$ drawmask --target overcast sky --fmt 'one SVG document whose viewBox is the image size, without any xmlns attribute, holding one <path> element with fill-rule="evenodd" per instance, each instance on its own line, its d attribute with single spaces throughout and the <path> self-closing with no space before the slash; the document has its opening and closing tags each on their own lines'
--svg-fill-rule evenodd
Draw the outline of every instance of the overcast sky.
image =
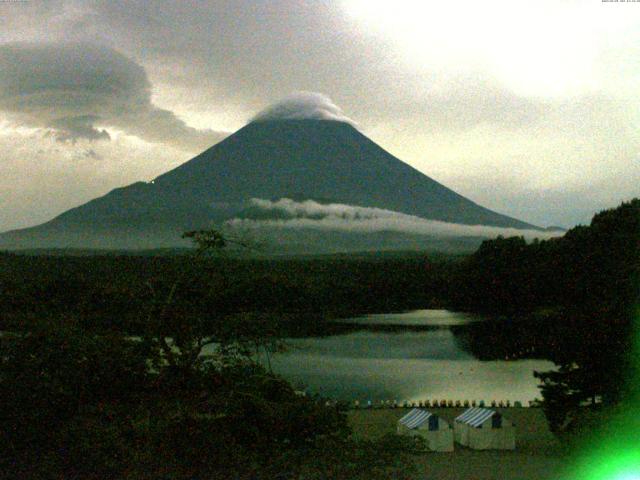
<svg viewBox="0 0 640 480">
<path fill-rule="evenodd" d="M 374 141 L 419 170 L 482 205 L 536 224 L 569 226 L 588 222 L 594 212 L 640 194 L 640 3 L 558 0 L 449 2 L 352 0 L 320 1 L 253 0 L 149 2 L 27 0 L 0 2 L 0 231 L 37 224 L 121 185 L 151 178 L 182 163 L 248 122 L 260 111 L 298 90 L 325 94 Z"/>
</svg>

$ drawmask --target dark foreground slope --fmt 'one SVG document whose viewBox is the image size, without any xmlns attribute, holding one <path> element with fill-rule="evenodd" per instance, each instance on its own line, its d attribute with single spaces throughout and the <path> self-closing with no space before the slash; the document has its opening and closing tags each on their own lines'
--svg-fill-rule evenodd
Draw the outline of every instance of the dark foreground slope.
<svg viewBox="0 0 640 480">
<path fill-rule="evenodd" d="M 180 233 L 188 229 L 205 228 L 235 216 L 244 210 L 251 198 L 275 199 L 290 198 L 301 200 L 312 199 L 322 203 L 329 202 L 380 208 L 452 223 L 521 228 L 536 228 L 526 223 L 494 212 L 476 204 L 421 173 L 394 157 L 350 125 L 342 122 L 311 120 L 281 120 L 251 123 L 188 162 L 160 176 L 150 183 L 140 182 L 114 190 L 108 194 L 64 213 L 44 225 L 0 234 L 0 248 L 39 248 L 62 247 L 91 248 L 150 248 L 180 245 Z"/>
</svg>

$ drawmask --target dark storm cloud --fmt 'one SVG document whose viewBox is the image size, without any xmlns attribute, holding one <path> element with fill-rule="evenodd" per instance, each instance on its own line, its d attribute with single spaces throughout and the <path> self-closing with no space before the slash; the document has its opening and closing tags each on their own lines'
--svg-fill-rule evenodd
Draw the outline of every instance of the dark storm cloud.
<svg viewBox="0 0 640 480">
<path fill-rule="evenodd" d="M 188 126 L 172 112 L 155 107 L 151 101 L 151 86 L 145 71 L 141 66 L 113 49 L 88 43 L 13 43 L 0 45 L 0 109 L 8 112 L 24 124 L 49 129 L 58 140 L 75 142 L 80 139 L 93 140 L 109 140 L 109 133 L 101 127 L 115 127 L 148 141 L 166 143 L 190 150 L 204 148 L 222 137 L 221 133 L 210 130 L 197 130 Z"/>
</svg>

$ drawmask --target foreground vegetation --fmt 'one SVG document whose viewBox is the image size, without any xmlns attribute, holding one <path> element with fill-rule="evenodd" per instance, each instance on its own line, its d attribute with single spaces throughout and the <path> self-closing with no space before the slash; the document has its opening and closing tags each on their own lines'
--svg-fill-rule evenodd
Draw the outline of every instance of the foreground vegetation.
<svg viewBox="0 0 640 480">
<path fill-rule="evenodd" d="M 404 458 L 415 446 L 393 436 L 374 441 L 353 439 L 341 406 L 325 404 L 321 399 L 297 395 L 288 383 L 254 362 L 254 351 L 278 349 L 277 339 L 251 326 L 256 322 L 214 322 L 214 312 L 185 323 L 177 293 L 185 286 L 193 284 L 192 274 L 208 250 L 222 248 L 226 242 L 215 232 L 196 232 L 197 249 L 188 266 L 174 277 L 165 295 L 153 295 L 139 324 L 141 335 L 134 339 L 114 330 L 90 329 L 77 313 L 56 316 L 51 322 L 42 318 L 23 329 L 5 333 L 0 340 L 0 470 L 11 473 L 14 478 L 121 479 L 307 478 L 404 478 L 412 472 Z M 215 345 L 214 354 L 201 355 L 205 345 Z"/>
<path fill-rule="evenodd" d="M 559 434 L 579 431 L 586 407 L 592 411 L 629 406 L 638 383 L 629 382 L 638 366 L 632 359 L 633 319 L 640 281 L 640 199 L 594 216 L 591 226 L 572 229 L 561 238 L 528 244 L 520 237 L 487 241 L 469 258 L 415 255 L 272 259 L 211 258 L 207 254 L 229 245 L 217 232 L 191 232 L 197 248 L 187 256 L 76 256 L 0 255 L 0 375 L 0 470 L 16 472 L 16 478 L 401 478 L 410 474 L 404 456 L 414 448 L 395 437 L 373 440 L 352 435 L 343 410 L 338 406 L 327 407 L 321 399 L 297 396 L 289 384 L 253 361 L 257 352 L 274 353 L 286 336 L 330 333 L 328 319 L 358 313 L 442 307 L 492 314 L 493 320 L 455 331 L 459 341 L 481 358 L 547 358 L 557 363 L 557 370 L 537 373 L 542 382 L 543 405 L 551 430 Z M 201 355 L 204 345 L 217 346 L 212 356 Z"/>
<path fill-rule="evenodd" d="M 18 478 L 114 479 L 271 478 L 401 478 L 407 473 L 402 457 L 411 448 L 393 437 L 371 442 L 351 440 L 345 416 L 339 407 L 328 407 L 318 399 L 298 396 L 286 382 L 255 364 L 246 353 L 248 347 L 239 342 L 227 343 L 214 356 L 193 360 L 186 349 L 176 348 L 171 362 L 153 342 L 133 342 L 115 334 L 97 336 L 71 325 L 56 324 L 54 328 L 40 327 L 17 339 L 3 339 L 0 367 L 0 384 L 3 393 L 0 397 L 0 468 Z"/>
</svg>

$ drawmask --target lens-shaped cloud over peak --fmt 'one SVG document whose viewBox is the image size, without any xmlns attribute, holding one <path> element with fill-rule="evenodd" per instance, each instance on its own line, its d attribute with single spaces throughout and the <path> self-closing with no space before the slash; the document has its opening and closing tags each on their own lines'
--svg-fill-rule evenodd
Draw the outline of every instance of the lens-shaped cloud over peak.
<svg viewBox="0 0 640 480">
<path fill-rule="evenodd" d="M 192 151 L 207 147 L 225 135 L 211 130 L 198 130 L 187 125 L 171 111 L 157 107 L 151 100 L 151 84 L 143 67 L 112 48 L 85 42 L 79 43 L 24 43 L 0 44 L 0 110 L 9 114 L 21 125 L 45 129 L 59 140 L 65 142 L 109 140 L 111 135 L 103 127 L 111 127 L 153 143 L 170 143 L 183 150 Z"/>
<path fill-rule="evenodd" d="M 355 126 L 355 121 L 346 116 L 340 107 L 335 104 L 329 97 L 321 93 L 316 92 L 300 91 L 290 95 L 263 110 L 252 118 L 252 122 L 282 120 L 324 120 L 345 122 Z"/>
</svg>

